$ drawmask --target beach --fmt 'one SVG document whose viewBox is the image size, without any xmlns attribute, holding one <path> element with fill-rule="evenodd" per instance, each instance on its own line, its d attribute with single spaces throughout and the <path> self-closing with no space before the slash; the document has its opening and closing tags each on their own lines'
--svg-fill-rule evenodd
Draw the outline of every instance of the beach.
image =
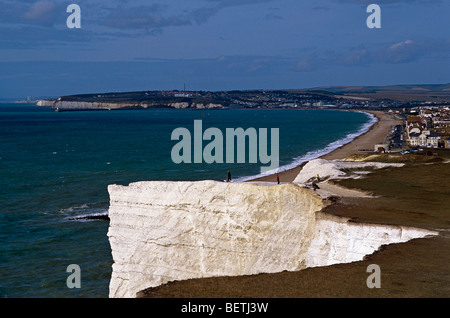
<svg viewBox="0 0 450 318">
<path fill-rule="evenodd" d="M 374 124 L 372 125 L 368 131 L 352 140 L 352 141 L 342 146 L 331 152 L 320 157 L 320 158 L 328 160 L 343 159 L 364 149 L 369 149 L 373 150 L 375 144 L 379 144 L 383 143 L 385 138 L 388 133 L 390 128 L 395 125 L 401 125 L 403 121 L 396 119 L 393 115 L 380 111 L 364 111 L 375 116 L 379 120 Z M 294 168 L 278 173 L 281 182 L 293 182 L 304 164 L 303 164 Z M 254 182 L 256 181 L 267 182 L 276 182 L 276 175 L 269 175 L 262 177 L 256 178 L 248 181 Z"/>
</svg>

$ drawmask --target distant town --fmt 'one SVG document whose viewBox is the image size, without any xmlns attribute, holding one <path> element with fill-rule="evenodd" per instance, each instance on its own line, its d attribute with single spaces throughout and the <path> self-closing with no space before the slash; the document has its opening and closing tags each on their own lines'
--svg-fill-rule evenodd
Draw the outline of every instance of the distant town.
<svg viewBox="0 0 450 318">
<path fill-rule="evenodd" d="M 394 110 L 390 108 L 387 112 L 394 116 L 403 123 L 392 127 L 386 137 L 383 144 L 375 144 L 373 149 L 366 149 L 365 152 L 388 153 L 399 153 L 403 154 L 423 152 L 433 155 L 433 149 L 450 149 L 450 106 L 424 106 L 422 107 L 415 107 L 408 109 L 404 108 Z"/>
<path fill-rule="evenodd" d="M 361 86 L 347 86 L 323 87 L 307 89 L 265 90 L 200 91 L 173 90 L 165 91 L 114 92 L 63 96 L 36 101 L 38 106 L 50 106 L 60 110 L 105 109 L 156 108 L 161 107 L 191 109 L 230 108 L 245 108 L 249 109 L 266 108 L 274 109 L 291 108 L 327 108 L 350 109 L 354 108 L 389 109 L 409 108 L 421 106 L 450 106 L 450 84 L 436 84 L 432 85 Z"/>
<path fill-rule="evenodd" d="M 415 107 L 408 110 L 409 111 L 404 110 L 402 115 L 405 121 L 405 131 L 408 145 L 413 148 L 417 147 L 432 148 L 450 148 L 450 106 L 440 107 L 427 107 Z"/>
</svg>

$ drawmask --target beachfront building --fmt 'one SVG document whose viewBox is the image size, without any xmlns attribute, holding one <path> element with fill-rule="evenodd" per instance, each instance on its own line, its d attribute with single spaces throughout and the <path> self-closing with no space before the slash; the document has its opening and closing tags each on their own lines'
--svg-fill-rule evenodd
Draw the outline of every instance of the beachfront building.
<svg viewBox="0 0 450 318">
<path fill-rule="evenodd" d="M 414 132 L 416 133 L 410 133 L 409 136 L 408 143 L 412 146 L 414 147 L 419 146 L 419 136 L 422 134 Z"/>
<path fill-rule="evenodd" d="M 431 148 L 446 147 L 446 141 L 450 135 L 450 110 L 446 107 L 425 107 L 417 109 L 416 115 L 407 115 L 405 129 L 408 145 L 415 147 L 424 147 Z"/>
<path fill-rule="evenodd" d="M 374 152 L 383 153 L 384 153 L 390 149 L 390 145 L 388 144 L 375 144 L 374 147 Z"/>
<path fill-rule="evenodd" d="M 414 132 L 409 134 L 409 143 L 411 146 L 415 146 L 431 148 L 438 148 L 440 140 L 441 140 L 441 134 L 437 132 L 433 132 L 428 130 L 424 130 L 420 133 Z"/>
<path fill-rule="evenodd" d="M 426 138 L 426 147 L 433 148 L 438 148 L 440 139 L 441 139 L 441 134 L 437 132 L 429 132 L 429 133 Z"/>
<path fill-rule="evenodd" d="M 419 116 L 407 116 L 406 123 L 407 129 L 416 127 L 420 129 L 425 129 L 429 127 L 430 121 L 427 117 Z"/>
</svg>

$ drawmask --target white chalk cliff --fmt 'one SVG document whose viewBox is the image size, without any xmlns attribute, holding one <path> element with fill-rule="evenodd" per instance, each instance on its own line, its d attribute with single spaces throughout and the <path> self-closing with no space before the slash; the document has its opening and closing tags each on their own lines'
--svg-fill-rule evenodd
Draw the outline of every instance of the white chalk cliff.
<svg viewBox="0 0 450 318">
<path fill-rule="evenodd" d="M 108 233 L 114 262 L 109 297 L 135 297 L 136 293 L 146 288 L 160 285 L 170 281 L 215 276 L 230 276 L 300 270 L 309 267 L 361 260 L 367 254 L 373 253 L 383 244 L 407 241 L 412 238 L 435 234 L 430 231 L 403 227 L 362 224 L 349 224 L 346 219 L 329 216 L 319 212 L 327 203 L 312 191 L 295 184 L 286 184 L 269 186 L 249 183 L 232 183 L 209 181 L 190 182 L 150 181 L 133 183 L 128 186 L 110 185 L 108 189 L 110 196 L 110 225 Z"/>
<path fill-rule="evenodd" d="M 159 107 L 164 106 L 179 109 L 191 108 L 204 109 L 223 108 L 223 105 L 217 103 L 205 102 L 177 102 L 145 101 L 123 102 L 100 102 L 78 101 L 73 101 L 61 100 L 40 100 L 35 104 L 38 106 L 48 106 L 68 110 L 83 110 L 87 109 L 100 110 L 104 109 L 111 110 L 133 108 L 141 108 L 145 109 L 155 107 Z"/>
<path fill-rule="evenodd" d="M 314 179 L 318 176 L 322 179 L 358 178 L 358 176 L 353 173 L 349 174 L 346 170 L 356 170 L 379 169 L 389 167 L 401 167 L 405 165 L 401 163 L 364 162 L 343 161 L 335 160 L 327 160 L 318 158 L 308 161 L 303 167 L 293 182 L 297 184 L 305 184 L 312 179 Z"/>
</svg>

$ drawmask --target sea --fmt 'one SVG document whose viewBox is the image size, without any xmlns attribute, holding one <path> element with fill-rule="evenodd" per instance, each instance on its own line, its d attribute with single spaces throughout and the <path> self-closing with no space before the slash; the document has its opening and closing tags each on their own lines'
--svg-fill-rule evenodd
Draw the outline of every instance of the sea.
<svg viewBox="0 0 450 318">
<path fill-rule="evenodd" d="M 107 219 L 90 219 L 94 216 L 107 216 L 109 204 L 108 185 L 113 184 L 127 185 L 133 182 L 148 180 L 210 180 L 225 181 L 229 169 L 235 182 L 244 181 L 260 175 L 262 163 L 215 163 L 174 163 L 170 153 L 179 140 L 172 140 L 171 135 L 176 128 L 185 128 L 194 134 L 194 120 L 202 120 L 203 131 L 210 127 L 219 128 L 225 134 L 226 128 L 267 128 L 269 140 L 271 128 L 279 128 L 279 171 L 288 169 L 332 151 L 368 130 L 376 120 L 372 115 L 363 112 L 330 110 L 271 109 L 181 110 L 169 109 L 98 111 L 72 111 L 56 112 L 50 107 L 40 107 L 29 104 L 0 104 L 0 298 L 108 298 L 113 259 L 107 235 L 109 223 Z M 74 280 L 72 264 L 78 265 L 79 288 L 70 288 Z"/>
</svg>

